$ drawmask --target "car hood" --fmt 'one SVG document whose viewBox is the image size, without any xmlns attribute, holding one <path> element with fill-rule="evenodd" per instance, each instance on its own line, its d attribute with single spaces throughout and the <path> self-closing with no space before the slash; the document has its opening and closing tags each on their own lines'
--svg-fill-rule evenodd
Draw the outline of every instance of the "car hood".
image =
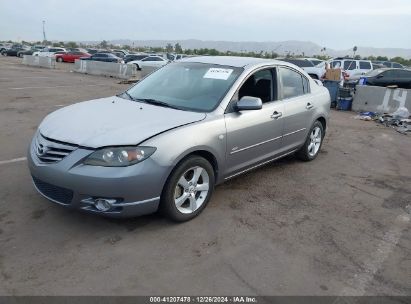
<svg viewBox="0 0 411 304">
<path fill-rule="evenodd" d="M 58 110 L 48 115 L 39 126 L 40 133 L 47 138 L 91 148 L 97 148 L 105 146 L 136 145 L 149 138 L 165 131 L 184 125 L 203 120 L 207 114 L 172 109 L 128 100 L 113 96 L 79 103 Z"/>
</svg>

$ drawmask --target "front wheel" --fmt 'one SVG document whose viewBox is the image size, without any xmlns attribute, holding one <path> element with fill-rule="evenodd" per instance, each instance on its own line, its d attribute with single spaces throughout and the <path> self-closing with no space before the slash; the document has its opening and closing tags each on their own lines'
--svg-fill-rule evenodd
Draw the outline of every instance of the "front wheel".
<svg viewBox="0 0 411 304">
<path fill-rule="evenodd" d="M 296 154 L 298 158 L 304 161 L 309 161 L 313 160 L 317 157 L 321 147 L 325 133 L 324 128 L 321 122 L 317 120 L 313 125 L 304 144 Z"/>
<path fill-rule="evenodd" d="M 166 217 L 172 220 L 179 222 L 189 221 L 201 213 L 206 206 L 210 199 L 214 188 L 215 181 L 214 170 L 210 163 L 204 158 L 197 156 L 191 156 L 179 164 L 173 171 L 168 179 L 163 191 L 161 199 L 161 209 Z"/>
<path fill-rule="evenodd" d="M 57 62 L 61 62 L 59 63 L 63 62 L 63 58 L 59 57 L 57 58 Z"/>
</svg>

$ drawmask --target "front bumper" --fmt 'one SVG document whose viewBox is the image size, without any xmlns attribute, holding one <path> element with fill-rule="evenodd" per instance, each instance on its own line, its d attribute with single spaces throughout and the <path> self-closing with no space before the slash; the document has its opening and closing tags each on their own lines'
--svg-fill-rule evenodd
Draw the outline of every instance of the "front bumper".
<svg viewBox="0 0 411 304">
<path fill-rule="evenodd" d="M 37 156 L 35 148 L 35 141 L 33 138 L 28 154 L 28 165 L 33 179 L 33 183 L 37 191 L 49 200 L 64 206 L 110 217 L 133 217 L 155 212 L 158 208 L 163 187 L 168 175 L 170 168 L 159 165 L 153 159 L 149 158 L 142 162 L 128 167 L 104 167 L 84 165 L 83 160 L 94 151 L 79 147 L 61 160 L 54 163 L 43 163 Z M 91 202 L 98 198 L 112 201 L 112 208 L 107 211 L 99 211 Z"/>
</svg>

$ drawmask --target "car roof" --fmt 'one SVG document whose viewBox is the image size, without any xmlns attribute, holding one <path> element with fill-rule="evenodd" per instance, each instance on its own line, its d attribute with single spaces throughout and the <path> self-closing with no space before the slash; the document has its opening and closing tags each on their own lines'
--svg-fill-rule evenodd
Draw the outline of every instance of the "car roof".
<svg viewBox="0 0 411 304">
<path fill-rule="evenodd" d="M 199 57 L 190 57 L 181 59 L 179 62 L 184 62 L 203 63 L 210 64 L 223 65 L 235 67 L 241 67 L 264 64 L 283 64 L 283 62 L 276 60 L 259 58 L 249 57 L 224 56 L 201 56 Z"/>
</svg>

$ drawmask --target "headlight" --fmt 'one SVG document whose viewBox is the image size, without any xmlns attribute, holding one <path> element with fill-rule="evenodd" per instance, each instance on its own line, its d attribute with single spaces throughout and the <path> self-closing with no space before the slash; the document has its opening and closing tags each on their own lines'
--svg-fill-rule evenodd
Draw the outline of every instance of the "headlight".
<svg viewBox="0 0 411 304">
<path fill-rule="evenodd" d="M 110 148 L 104 148 L 96 151 L 89 155 L 83 164 L 96 166 L 117 167 L 123 167 L 133 165 L 137 163 L 141 162 L 150 157 L 157 149 L 153 147 L 114 147 Z"/>
</svg>

